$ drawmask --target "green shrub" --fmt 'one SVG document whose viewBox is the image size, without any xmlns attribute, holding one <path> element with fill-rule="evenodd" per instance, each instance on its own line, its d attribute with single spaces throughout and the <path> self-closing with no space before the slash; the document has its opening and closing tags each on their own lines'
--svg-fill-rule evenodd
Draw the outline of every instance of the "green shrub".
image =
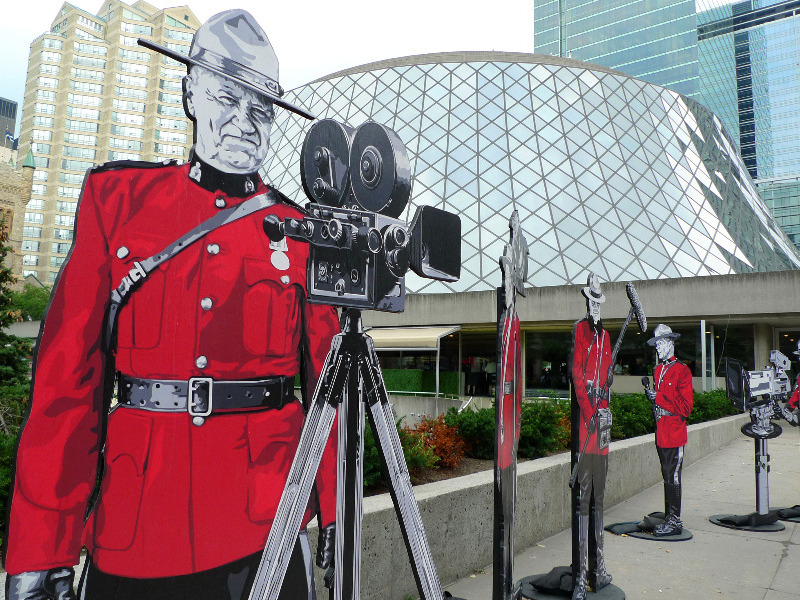
<svg viewBox="0 0 800 600">
<path fill-rule="evenodd" d="M 490 459 L 494 458 L 495 412 L 494 408 L 484 408 L 476 410 L 467 409 L 460 413 L 454 408 L 450 408 L 443 419 L 447 425 L 455 426 L 458 433 L 468 445 L 467 456 L 480 459 Z"/>
<path fill-rule="evenodd" d="M 524 402 L 521 407 L 520 439 L 519 441 L 518 456 L 522 458 L 537 458 L 567 449 L 570 442 L 570 428 L 569 419 L 570 409 L 568 400 L 549 399 L 541 401 Z"/>
<path fill-rule="evenodd" d="M 689 424 L 709 421 L 736 414 L 741 412 L 734 408 L 730 400 L 727 398 L 724 390 L 721 389 L 708 392 L 700 393 L 695 393 L 694 400 L 693 410 L 688 420 Z"/>
<path fill-rule="evenodd" d="M 431 444 L 426 441 L 431 434 L 404 427 L 399 429 L 399 435 L 406 463 L 410 474 L 414 474 L 424 469 L 437 467 L 438 458 Z"/>
<path fill-rule="evenodd" d="M 612 428 L 611 433 L 612 439 L 625 439 L 655 432 L 655 426 L 651 404 L 644 394 L 613 394 L 609 405 L 612 413 Z"/>
</svg>

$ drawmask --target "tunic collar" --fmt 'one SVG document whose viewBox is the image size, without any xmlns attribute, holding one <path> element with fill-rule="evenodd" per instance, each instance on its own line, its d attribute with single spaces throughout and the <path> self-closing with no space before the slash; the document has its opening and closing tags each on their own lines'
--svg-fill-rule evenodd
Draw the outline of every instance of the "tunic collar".
<svg viewBox="0 0 800 600">
<path fill-rule="evenodd" d="M 243 174 L 226 173 L 210 165 L 197 156 L 193 148 L 189 157 L 189 178 L 201 187 L 212 192 L 219 191 L 230 197 L 244 197 L 252 195 L 258 190 L 261 180 L 258 172 Z"/>
</svg>

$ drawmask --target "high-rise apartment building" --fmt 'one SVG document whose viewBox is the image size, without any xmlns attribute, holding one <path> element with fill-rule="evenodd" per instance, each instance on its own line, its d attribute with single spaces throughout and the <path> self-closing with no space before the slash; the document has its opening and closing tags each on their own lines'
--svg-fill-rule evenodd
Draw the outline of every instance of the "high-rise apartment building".
<svg viewBox="0 0 800 600">
<path fill-rule="evenodd" d="M 534 6 L 534 39 L 536 52 L 571 57 L 605 66 L 675 90 L 701 102 L 719 116 L 740 152 L 750 175 L 778 222 L 795 245 L 800 248 L 800 35 L 800 12 L 797 0 L 750 0 L 722 3 L 712 0 L 615 0 L 610 3 L 597 0 L 546 0 Z"/>
<path fill-rule="evenodd" d="M 34 274 L 44 283 L 53 283 L 71 245 L 78 199 L 87 169 L 104 162 L 123 159 L 156 161 L 171 159 L 185 160 L 192 143 L 192 129 L 182 106 L 182 78 L 187 72 L 183 64 L 137 45 L 138 38 L 148 39 L 188 55 L 193 35 L 200 23 L 187 6 L 160 10 L 143 1 L 130 5 L 117 0 L 106 0 L 96 15 L 64 2 L 49 31 L 37 38 L 31 45 L 20 135 L 20 156 L 32 149 L 36 160 L 32 197 L 25 210 L 22 244 L 22 275 Z"/>
</svg>

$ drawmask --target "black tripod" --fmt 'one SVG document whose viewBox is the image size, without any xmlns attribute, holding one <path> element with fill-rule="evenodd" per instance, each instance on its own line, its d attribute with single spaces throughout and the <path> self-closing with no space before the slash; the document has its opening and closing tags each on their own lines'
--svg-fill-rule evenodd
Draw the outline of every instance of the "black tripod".
<svg viewBox="0 0 800 600">
<path fill-rule="evenodd" d="M 250 594 L 250 600 L 277 600 L 328 437 L 339 405 L 338 470 L 334 600 L 359 600 L 363 485 L 364 419 L 366 403 L 370 422 L 384 467 L 390 478 L 390 491 L 406 545 L 420 597 L 425 600 L 441 600 L 443 595 L 415 498 L 373 342 L 363 329 L 360 310 L 345 308 L 343 333 L 335 336 L 312 400 L 297 450 Z"/>
</svg>

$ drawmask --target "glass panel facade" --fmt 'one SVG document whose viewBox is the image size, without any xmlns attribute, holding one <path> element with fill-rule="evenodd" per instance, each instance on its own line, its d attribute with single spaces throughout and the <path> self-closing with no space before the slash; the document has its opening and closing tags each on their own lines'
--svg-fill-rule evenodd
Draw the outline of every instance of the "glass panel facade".
<svg viewBox="0 0 800 600">
<path fill-rule="evenodd" d="M 414 177 L 412 199 L 404 217 L 410 221 L 419 205 L 432 205 L 461 214 L 462 276 L 455 284 L 432 281 L 409 274 L 406 279 L 408 292 L 487 291 L 501 284 L 496 261 L 507 239 L 509 214 L 517 208 L 530 249 L 529 283 L 538 286 L 584 283 L 587 269 L 595 271 L 605 282 L 778 270 L 800 267 L 800 259 L 763 202 L 720 119 L 698 103 L 670 90 L 572 60 L 530 55 L 529 62 L 504 62 L 500 52 L 496 59 L 462 63 L 462 54 L 438 63 L 405 64 L 371 71 L 368 67 L 353 69 L 352 73 L 318 81 L 287 93 L 287 99 L 302 104 L 321 118 L 330 117 L 356 127 L 369 117 L 392 127 L 407 146 Z M 264 177 L 297 201 L 306 201 L 297 176 L 305 123 L 288 111 L 278 111 L 273 133 L 276 144 Z"/>
</svg>

